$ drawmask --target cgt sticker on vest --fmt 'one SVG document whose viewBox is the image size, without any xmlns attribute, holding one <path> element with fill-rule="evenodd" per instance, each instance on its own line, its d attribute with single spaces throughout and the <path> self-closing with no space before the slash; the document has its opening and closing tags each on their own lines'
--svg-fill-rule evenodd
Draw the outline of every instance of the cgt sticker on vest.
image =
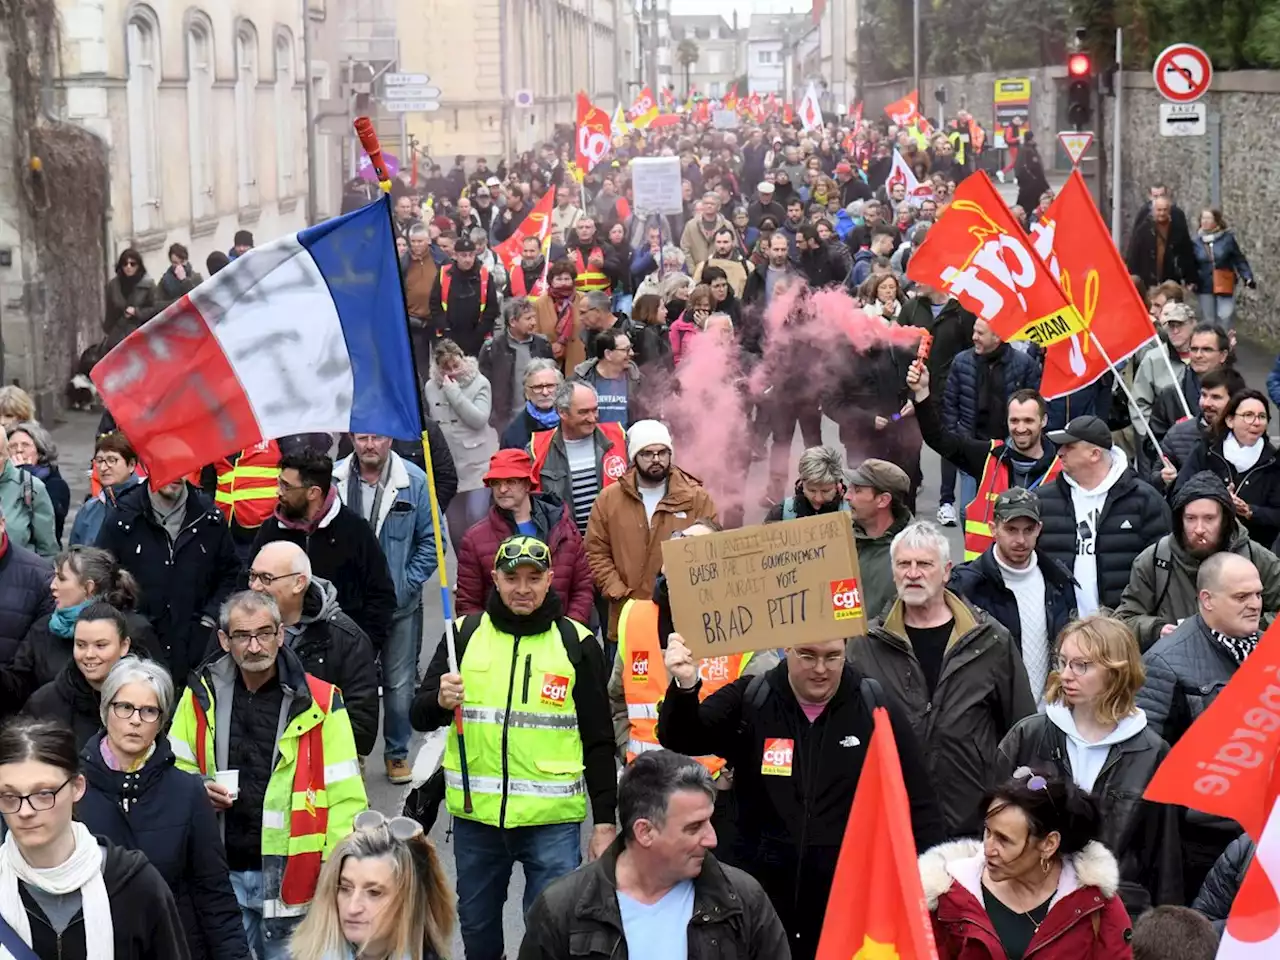
<svg viewBox="0 0 1280 960">
<path fill-rule="evenodd" d="M 863 599 L 858 580 L 853 578 L 830 581 L 830 589 L 833 618 L 837 621 L 855 619 L 864 617 L 863 604 Z"/>
<path fill-rule="evenodd" d="M 566 701 L 569 684 L 569 678 L 564 676 L 551 674 L 544 674 L 540 697 L 541 703 L 550 706 L 563 707 Z"/>
<path fill-rule="evenodd" d="M 765 738 L 761 770 L 762 775 L 791 776 L 792 772 L 794 748 L 794 741 L 789 738 Z"/>
<path fill-rule="evenodd" d="M 649 667 L 649 651 L 634 651 L 631 655 L 631 677 L 634 682 L 648 682 L 650 676 Z"/>
</svg>

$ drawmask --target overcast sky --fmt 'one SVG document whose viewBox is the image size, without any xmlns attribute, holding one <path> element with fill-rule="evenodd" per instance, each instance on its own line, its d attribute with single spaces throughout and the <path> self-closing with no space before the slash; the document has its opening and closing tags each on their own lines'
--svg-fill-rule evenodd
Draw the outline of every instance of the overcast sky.
<svg viewBox="0 0 1280 960">
<path fill-rule="evenodd" d="M 737 10 L 741 27 L 746 25 L 752 12 L 767 13 L 803 12 L 811 9 L 811 0 L 672 0 L 672 12 L 676 14 L 720 14 L 731 22 L 733 11 Z"/>
</svg>

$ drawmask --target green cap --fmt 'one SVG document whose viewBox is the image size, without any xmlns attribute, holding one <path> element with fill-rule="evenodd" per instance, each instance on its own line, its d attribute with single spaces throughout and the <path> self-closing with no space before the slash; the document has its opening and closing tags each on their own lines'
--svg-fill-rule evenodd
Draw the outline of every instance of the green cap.
<svg viewBox="0 0 1280 960">
<path fill-rule="evenodd" d="M 551 563 L 550 550 L 546 543 L 536 537 L 521 535 L 517 535 L 508 538 L 501 543 L 494 557 L 494 569 L 505 572 L 512 572 L 521 565 L 535 566 L 539 571 L 549 570 Z"/>
<path fill-rule="evenodd" d="M 1040 523 L 1041 517 L 1041 506 L 1037 494 L 1021 487 L 1013 487 L 1003 492 L 997 497 L 993 511 L 995 519 L 1001 522 L 1006 522 L 1015 518 L 1024 517 Z"/>
</svg>

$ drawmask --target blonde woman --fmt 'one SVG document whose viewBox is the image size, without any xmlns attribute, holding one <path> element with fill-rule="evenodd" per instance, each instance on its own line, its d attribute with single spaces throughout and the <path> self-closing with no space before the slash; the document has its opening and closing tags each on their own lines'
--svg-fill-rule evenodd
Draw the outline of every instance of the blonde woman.
<svg viewBox="0 0 1280 960">
<path fill-rule="evenodd" d="M 401 816 L 388 820 L 378 811 L 366 811 L 354 818 L 355 831 L 336 846 L 321 872 L 310 910 L 292 936 L 289 955 L 295 960 L 438 960 L 448 953 L 456 914 L 452 897 L 435 849 L 417 822 Z"/>
<path fill-rule="evenodd" d="M 1116 854 L 1120 867 L 1120 897 L 1133 917 L 1150 905 L 1184 904 L 1177 808 L 1145 801 L 1141 795 L 1170 747 L 1148 727 L 1145 713 L 1136 706 L 1136 696 L 1146 677 L 1137 643 L 1123 622 L 1097 613 L 1066 625 L 1059 637 L 1057 655 L 1045 687 L 1046 712 L 1026 718 L 1012 728 L 999 746 L 993 783 L 1001 783 L 1022 766 L 1044 770 L 1071 781 L 1097 798 L 1101 814 L 1100 841 Z"/>
</svg>

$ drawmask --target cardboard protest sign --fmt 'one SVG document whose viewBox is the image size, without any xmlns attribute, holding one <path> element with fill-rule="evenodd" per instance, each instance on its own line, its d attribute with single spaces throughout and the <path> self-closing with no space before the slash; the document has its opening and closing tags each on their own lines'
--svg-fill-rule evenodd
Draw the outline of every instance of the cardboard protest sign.
<svg viewBox="0 0 1280 960">
<path fill-rule="evenodd" d="M 788 647 L 865 634 L 866 620 L 855 546 L 848 514 L 837 513 L 666 541 L 662 545 L 674 624 L 695 657 L 710 657 L 777 647 Z"/>
</svg>

